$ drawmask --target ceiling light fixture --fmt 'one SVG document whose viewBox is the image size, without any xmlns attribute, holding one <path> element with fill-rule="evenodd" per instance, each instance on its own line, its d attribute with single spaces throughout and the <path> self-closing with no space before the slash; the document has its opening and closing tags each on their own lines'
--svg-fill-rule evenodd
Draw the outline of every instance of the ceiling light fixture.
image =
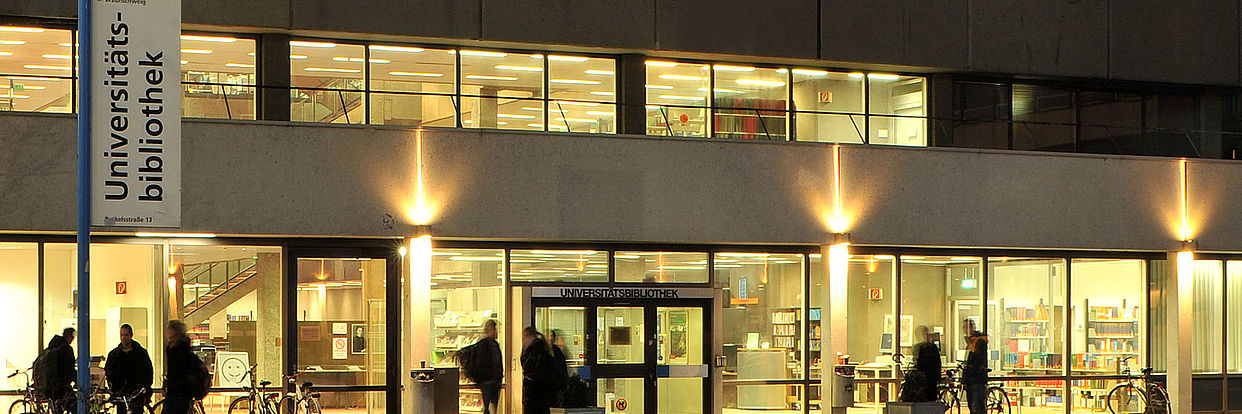
<svg viewBox="0 0 1242 414">
<path fill-rule="evenodd" d="M 663 99 L 676 100 L 689 100 L 698 101 L 705 100 L 705 97 L 697 96 L 672 95 L 659 95 L 659 98 Z"/>
<path fill-rule="evenodd" d="M 892 74 L 877 74 L 873 73 L 866 76 L 870 79 L 883 80 L 896 80 L 900 79 L 900 76 Z"/>
<path fill-rule="evenodd" d="M 755 67 L 743 66 L 721 65 L 715 65 L 712 67 L 716 70 L 723 71 L 746 72 L 750 72 L 755 70 Z"/>
<path fill-rule="evenodd" d="M 590 69 L 583 72 L 590 75 L 611 76 L 615 75 L 615 72 L 610 70 L 602 70 Z"/>
<path fill-rule="evenodd" d="M 72 58 L 72 56 L 65 54 L 44 54 L 40 56 L 47 59 L 60 59 L 67 60 Z M 8 52 L 0 52 L 0 56 L 10 56 L 13 54 Z"/>
<path fill-rule="evenodd" d="M 485 51 L 465 50 L 461 50 L 459 53 L 464 56 L 487 57 L 505 57 L 508 55 L 506 53 Z"/>
<path fill-rule="evenodd" d="M 331 60 L 341 62 L 347 62 L 362 63 L 364 62 L 363 58 L 351 57 L 333 57 Z M 369 63 L 384 64 L 391 63 L 391 61 L 386 59 L 378 59 L 372 58 Z"/>
<path fill-rule="evenodd" d="M 601 84 L 600 81 L 589 80 L 569 79 L 550 79 L 548 83 L 567 84 L 595 85 Z"/>
<path fill-rule="evenodd" d="M 0 31 L 9 32 L 35 33 L 42 33 L 46 30 L 42 28 L 26 27 L 0 26 L 0 27 Z"/>
<path fill-rule="evenodd" d="M 614 112 L 602 111 L 587 111 L 585 112 L 587 115 L 602 116 L 614 116 L 615 114 Z"/>
<path fill-rule="evenodd" d="M 542 72 L 544 68 L 538 67 L 529 66 L 511 65 L 506 65 L 502 64 L 500 65 L 496 65 L 494 69 L 503 70 L 521 71 L 536 72 Z"/>
<path fill-rule="evenodd" d="M 644 64 L 648 66 L 667 67 L 676 67 L 678 63 L 665 61 L 648 60 Z"/>
<path fill-rule="evenodd" d="M 826 76 L 830 72 L 821 70 L 797 69 L 793 69 L 792 72 L 797 75 L 814 76 Z"/>
<path fill-rule="evenodd" d="M 662 74 L 658 76 L 660 79 L 671 80 L 679 80 L 698 81 L 702 81 L 707 79 L 704 77 L 687 75 L 673 74 Z"/>
<path fill-rule="evenodd" d="M 338 45 L 334 43 L 324 42 L 300 41 L 290 41 L 290 46 L 299 47 L 324 48 L 334 48 Z"/>
<path fill-rule="evenodd" d="M 746 85 L 767 86 L 777 87 L 786 85 L 786 83 L 782 81 L 769 80 L 753 79 L 738 79 L 737 83 Z"/>
<path fill-rule="evenodd" d="M 442 77 L 445 75 L 441 73 L 412 72 L 398 71 L 392 71 L 387 74 L 394 76 L 406 76 L 429 77 Z"/>
<path fill-rule="evenodd" d="M 237 63 L 226 63 L 225 67 L 242 68 L 255 68 L 255 64 Z"/>
<path fill-rule="evenodd" d="M 468 79 L 481 80 L 493 80 L 514 81 L 519 79 L 516 77 L 502 76 L 480 75 L 468 75 L 464 78 Z"/>
<path fill-rule="evenodd" d="M 361 71 L 357 69 L 328 68 L 316 67 L 309 67 L 304 69 L 305 71 L 312 72 L 325 72 L 348 73 L 358 73 Z"/>
<path fill-rule="evenodd" d="M 514 114 L 498 113 L 496 116 L 499 118 L 522 119 L 534 119 L 537 117 L 530 115 Z"/>
<path fill-rule="evenodd" d="M 563 105 L 582 106 L 586 106 L 593 107 L 601 105 L 595 102 L 589 102 L 567 101 L 563 101 L 559 100 L 557 101 L 553 101 L 554 104 Z"/>
<path fill-rule="evenodd" d="M 590 59 L 586 57 L 572 56 L 552 55 L 548 55 L 547 58 L 552 61 L 578 62 L 584 62 Z"/>
<path fill-rule="evenodd" d="M 644 86 L 646 87 L 644 88 L 651 89 L 673 89 L 673 87 L 672 86 L 664 85 L 658 85 L 648 84 Z"/>
<path fill-rule="evenodd" d="M 211 54 L 215 52 L 212 50 L 204 49 L 180 49 L 180 52 L 184 54 Z"/>
<path fill-rule="evenodd" d="M 424 51 L 426 49 L 411 47 L 394 46 L 376 45 L 371 45 L 368 47 L 372 50 L 385 51 L 391 52 L 414 53 L 419 53 Z"/>
<path fill-rule="evenodd" d="M 591 91 L 590 93 L 591 95 L 604 96 L 615 96 L 615 92 L 607 91 Z"/>
<path fill-rule="evenodd" d="M 233 43 L 238 41 L 238 38 L 230 37 L 209 36 L 193 35 L 181 35 L 180 40 L 202 41 L 222 43 Z"/>
<path fill-rule="evenodd" d="M 22 45 L 26 44 L 26 42 L 21 40 L 0 40 L 0 45 Z"/>
<path fill-rule="evenodd" d="M 22 67 L 26 69 L 49 70 L 58 70 L 69 71 L 73 69 L 68 66 L 42 65 L 36 64 L 29 64 Z"/>
</svg>

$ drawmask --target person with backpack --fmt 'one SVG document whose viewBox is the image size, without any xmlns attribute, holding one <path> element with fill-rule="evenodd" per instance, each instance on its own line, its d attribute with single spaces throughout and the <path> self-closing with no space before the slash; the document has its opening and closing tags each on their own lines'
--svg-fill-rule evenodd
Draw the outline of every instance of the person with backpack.
<svg viewBox="0 0 1242 414">
<path fill-rule="evenodd" d="M 189 338 L 186 332 L 186 326 L 181 320 L 171 320 L 164 331 L 166 340 L 165 359 L 166 378 L 164 383 L 165 395 L 163 410 L 163 414 L 185 414 L 189 412 L 194 400 L 205 397 L 210 386 L 211 378 L 206 366 L 197 355 L 193 353 Z"/>
<path fill-rule="evenodd" d="M 520 357 L 521 364 L 523 371 L 523 414 L 549 414 L 553 396 L 552 379 L 553 364 L 551 347 L 540 333 L 533 327 L 526 327 L 523 331 L 523 343 L 524 347 Z"/>
<path fill-rule="evenodd" d="M 564 394 L 569 380 L 568 375 L 567 358 L 562 349 L 563 341 L 560 331 L 556 329 L 552 329 L 549 333 L 548 340 L 551 353 L 551 367 L 550 384 L 552 388 L 551 397 L 554 403 L 553 406 L 560 407 L 565 407 Z"/>
<path fill-rule="evenodd" d="M 73 385 L 76 381 L 77 374 L 76 365 L 76 359 L 71 345 L 76 336 L 76 328 L 68 327 L 63 330 L 61 335 L 55 335 L 36 359 L 33 369 L 33 381 L 36 392 L 47 398 L 53 402 L 52 407 L 55 413 L 71 412 L 76 409 L 76 399 L 73 392 Z"/>
<path fill-rule="evenodd" d="M 484 337 L 475 343 L 462 349 L 458 353 L 459 362 L 468 378 L 479 386 L 483 401 L 484 414 L 499 414 L 498 407 L 499 395 L 504 373 L 504 362 L 498 341 L 497 321 L 489 319 L 484 324 Z"/>
<path fill-rule="evenodd" d="M 975 320 L 968 318 L 963 321 L 962 329 L 966 334 L 966 348 L 968 352 L 966 359 L 962 365 L 961 380 L 963 384 L 970 414 L 986 414 L 986 400 L 988 376 L 988 336 L 978 330 Z"/>
<path fill-rule="evenodd" d="M 119 330 L 121 342 L 107 355 L 105 369 L 105 376 L 111 392 L 114 397 L 139 396 L 130 401 L 129 413 L 141 414 L 149 400 L 151 387 L 153 380 L 153 365 L 147 350 L 141 346 L 138 342 L 133 340 L 133 330 L 130 324 L 122 324 Z"/>
</svg>

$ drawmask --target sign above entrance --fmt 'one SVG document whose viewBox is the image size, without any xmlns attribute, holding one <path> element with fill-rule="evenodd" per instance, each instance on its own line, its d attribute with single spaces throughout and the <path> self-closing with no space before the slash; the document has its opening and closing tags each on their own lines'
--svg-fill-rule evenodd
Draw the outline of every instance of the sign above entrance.
<svg viewBox="0 0 1242 414">
<path fill-rule="evenodd" d="M 715 296 L 712 288 L 675 288 L 627 287 L 533 287 L 532 297 L 539 298 L 594 299 L 709 299 Z"/>
</svg>

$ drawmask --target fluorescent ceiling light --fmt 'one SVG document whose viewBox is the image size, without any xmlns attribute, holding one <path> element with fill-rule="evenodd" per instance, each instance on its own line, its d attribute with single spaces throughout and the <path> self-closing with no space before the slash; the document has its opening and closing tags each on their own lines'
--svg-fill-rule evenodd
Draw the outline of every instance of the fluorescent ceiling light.
<svg viewBox="0 0 1242 414">
<path fill-rule="evenodd" d="M 529 66 L 511 65 L 506 65 L 502 64 L 500 65 L 496 65 L 494 69 L 503 70 L 521 71 L 538 72 L 542 72 L 544 68 L 538 67 Z"/>
<path fill-rule="evenodd" d="M 534 119 L 537 117 L 530 115 L 514 114 L 498 113 L 496 116 L 499 118 L 522 119 Z"/>
<path fill-rule="evenodd" d="M 26 42 L 21 40 L 0 40 L 0 45 L 22 45 L 26 44 Z"/>
<path fill-rule="evenodd" d="M 514 81 L 518 79 L 517 77 L 500 76 L 482 75 L 467 75 L 466 78 L 468 79 L 483 80 L 495 80 Z"/>
<path fill-rule="evenodd" d="M 238 63 L 226 63 L 225 67 L 244 68 L 254 68 L 255 66 L 254 64 Z"/>
<path fill-rule="evenodd" d="M 296 47 L 328 48 L 334 48 L 338 45 L 334 43 L 324 42 L 300 41 L 290 41 L 290 45 Z"/>
<path fill-rule="evenodd" d="M 712 67 L 716 70 L 724 71 L 745 72 L 750 72 L 755 70 L 757 68 L 746 66 L 718 65 L 715 65 Z"/>
<path fill-rule="evenodd" d="M 664 85 L 658 85 L 648 84 L 644 86 L 646 87 L 644 88 L 651 89 L 673 89 L 673 87 L 672 86 Z"/>
<path fill-rule="evenodd" d="M 649 66 L 666 67 L 676 67 L 678 63 L 665 61 L 648 60 L 644 63 Z"/>
<path fill-rule="evenodd" d="M 723 88 L 716 88 L 713 90 L 717 93 L 745 93 L 742 91 L 735 90 Z M 709 90 L 708 89 L 706 87 L 697 89 L 701 92 L 706 92 Z"/>
<path fill-rule="evenodd" d="M 543 124 L 537 123 L 531 123 L 527 124 L 528 127 L 537 128 L 543 129 Z"/>
<path fill-rule="evenodd" d="M 676 100 L 689 100 L 698 101 L 705 100 L 705 97 L 697 96 L 672 95 L 659 95 L 659 98 L 663 99 Z"/>
<path fill-rule="evenodd" d="M 303 55 L 291 54 L 289 59 L 298 60 L 304 60 L 308 59 L 308 55 Z M 250 56 L 255 56 L 252 54 L 250 54 Z"/>
<path fill-rule="evenodd" d="M 176 238 L 213 238 L 217 235 L 209 233 L 173 233 L 151 232 L 139 232 L 134 235 L 140 237 Z"/>
<path fill-rule="evenodd" d="M 68 79 L 54 78 L 45 77 L 25 76 L 6 76 L 7 79 L 16 80 L 24 80 L 47 81 L 59 81 L 66 80 Z"/>
<path fill-rule="evenodd" d="M 0 51 L 0 56 L 5 56 L 5 57 L 14 55 L 14 53 L 10 52 L 6 52 Z"/>
<path fill-rule="evenodd" d="M 46 86 L 32 85 L 20 85 L 20 89 L 37 90 L 42 90 L 46 89 Z M 9 89 L 11 85 L 0 83 L 0 89 Z"/>
<path fill-rule="evenodd" d="M 598 253 L 598 251 L 592 250 L 533 250 L 529 252 L 532 254 L 557 255 L 592 255 Z"/>
<path fill-rule="evenodd" d="M 660 79 L 671 80 L 679 80 L 702 81 L 707 79 L 704 77 L 687 75 L 673 74 L 662 74 L 658 76 Z"/>
<path fill-rule="evenodd" d="M 62 47 L 71 47 L 76 45 L 68 42 L 64 42 L 57 44 Z"/>
<path fill-rule="evenodd" d="M 615 96 L 615 92 L 607 91 L 591 91 L 590 93 L 591 95 L 604 96 Z"/>
<path fill-rule="evenodd" d="M 180 64 L 184 65 L 189 63 L 189 61 L 187 60 L 180 60 Z"/>
<path fill-rule="evenodd" d="M 548 55 L 547 58 L 552 61 L 581 62 L 585 62 L 589 59 L 585 57 L 573 56 L 552 55 Z"/>
<path fill-rule="evenodd" d="M 27 99 L 31 97 L 27 95 L 7 94 L 0 94 L 0 98 L 22 99 Z"/>
<path fill-rule="evenodd" d="M 73 69 L 68 66 L 43 65 L 36 64 L 29 64 L 22 67 L 26 69 L 51 70 L 61 70 L 68 71 Z"/>
<path fill-rule="evenodd" d="M 878 74 L 872 73 L 874 74 L 869 74 L 866 76 L 870 79 L 885 80 L 898 80 L 901 76 L 890 74 Z"/>
<path fill-rule="evenodd" d="M 753 79 L 738 79 L 736 83 L 748 85 L 766 86 L 770 86 L 775 87 L 784 86 L 786 83 L 782 81 L 769 80 Z"/>
<path fill-rule="evenodd" d="M 849 73 L 847 76 L 851 78 L 860 78 L 864 77 L 864 74 L 859 72 L 852 72 L 854 73 Z"/>
<path fill-rule="evenodd" d="M 460 54 L 465 56 L 486 57 L 505 57 L 508 55 L 506 53 L 485 51 L 461 50 Z"/>
<path fill-rule="evenodd" d="M 591 107 L 598 106 L 601 104 L 594 102 L 589 102 L 567 101 L 563 101 L 557 100 L 559 101 L 553 101 L 554 104 L 566 105 L 579 106 L 589 106 Z"/>
<path fill-rule="evenodd" d="M 392 52 L 415 53 L 419 53 L 424 51 L 426 49 L 412 47 L 392 46 L 376 45 L 372 45 L 368 47 L 372 50 L 385 51 Z"/>
<path fill-rule="evenodd" d="M 587 74 L 594 75 L 607 76 L 611 76 L 615 75 L 615 72 L 610 70 L 601 70 L 591 69 L 584 72 Z"/>
<path fill-rule="evenodd" d="M 9 32 L 37 33 L 41 33 L 46 30 L 42 28 L 26 27 L 0 26 L 0 31 Z"/>
<path fill-rule="evenodd" d="M 181 54 L 211 54 L 215 52 L 212 50 L 204 49 L 180 49 Z"/>
<path fill-rule="evenodd" d="M 360 63 L 364 62 L 363 58 L 349 57 L 333 57 L 331 60 L 341 62 L 349 62 Z M 380 59 L 372 58 L 369 63 L 386 64 L 392 61 L 385 59 Z"/>
<path fill-rule="evenodd" d="M 449 260 L 460 261 L 502 261 L 505 259 L 503 257 L 495 256 L 467 256 L 462 255 L 456 256 L 449 257 Z"/>
<path fill-rule="evenodd" d="M 238 39 L 233 37 L 204 36 L 196 35 L 181 35 L 180 38 L 181 40 L 204 41 L 210 42 L 227 43 L 233 43 L 238 41 Z"/>
<path fill-rule="evenodd" d="M 329 68 L 314 67 L 309 67 L 304 69 L 305 71 L 314 72 L 326 72 L 349 73 L 358 73 L 361 71 L 357 69 Z"/>
<path fill-rule="evenodd" d="M 810 76 L 826 76 L 830 72 L 821 70 L 797 69 L 793 69 L 792 71 L 794 74 Z"/>
<path fill-rule="evenodd" d="M 586 111 L 587 116 L 588 115 L 601 116 L 614 116 L 615 114 L 614 112 L 602 111 Z"/>
<path fill-rule="evenodd" d="M 568 79 L 550 79 L 548 83 L 569 84 L 597 85 L 602 83 L 599 81 L 590 80 Z"/>
<path fill-rule="evenodd" d="M 397 76 L 407 76 L 430 77 L 442 77 L 445 75 L 441 73 L 412 72 L 398 71 L 392 71 L 387 73 L 390 75 Z"/>
<path fill-rule="evenodd" d="M 566 122 L 565 121 L 571 122 L 594 123 L 598 123 L 598 120 L 589 118 L 565 118 L 559 117 L 554 119 L 558 121 Z"/>
<path fill-rule="evenodd" d="M 72 58 L 72 56 L 64 54 L 44 54 L 40 56 L 47 59 L 62 59 L 67 60 Z M 11 56 L 13 53 L 5 52 L 0 52 L 0 56 Z"/>
</svg>

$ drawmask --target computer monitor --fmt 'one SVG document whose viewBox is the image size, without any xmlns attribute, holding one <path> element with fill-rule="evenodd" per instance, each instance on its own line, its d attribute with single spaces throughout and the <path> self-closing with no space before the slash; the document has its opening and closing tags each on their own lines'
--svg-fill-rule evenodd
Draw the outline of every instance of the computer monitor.
<svg viewBox="0 0 1242 414">
<path fill-rule="evenodd" d="M 887 332 L 882 334 L 880 345 L 880 354 L 894 354 L 894 334 L 890 332 Z"/>
</svg>

